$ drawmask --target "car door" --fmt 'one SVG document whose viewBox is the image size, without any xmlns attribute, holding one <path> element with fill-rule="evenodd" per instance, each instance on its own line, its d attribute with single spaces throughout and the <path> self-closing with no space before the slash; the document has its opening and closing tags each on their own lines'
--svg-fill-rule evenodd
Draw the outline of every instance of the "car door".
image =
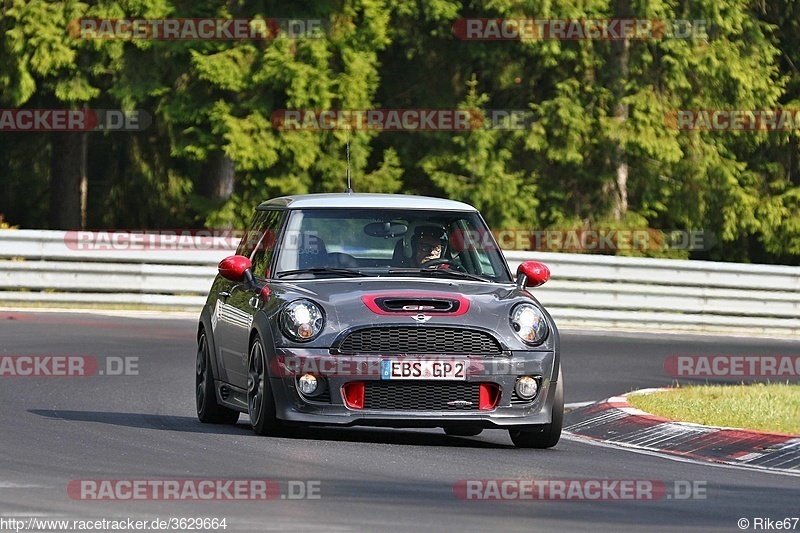
<svg viewBox="0 0 800 533">
<path fill-rule="evenodd" d="M 255 312 L 260 308 L 259 292 L 261 287 L 270 277 L 269 267 L 275 248 L 276 238 L 285 217 L 283 210 L 265 210 L 257 212 L 240 249 L 240 255 L 248 256 L 253 264 L 253 273 L 256 280 L 255 284 L 243 282 L 231 282 L 224 294 L 220 293 L 218 328 L 220 338 L 224 340 L 219 346 L 219 356 L 225 367 L 225 373 L 230 384 L 240 388 L 246 388 L 250 333 Z"/>
<path fill-rule="evenodd" d="M 235 282 L 218 277 L 220 284 L 217 294 L 217 299 L 212 322 L 215 336 L 220 379 L 232 384 L 237 384 L 241 382 L 241 361 L 243 356 L 237 342 L 238 333 L 248 320 L 248 316 L 243 316 L 239 310 L 241 306 L 241 282 Z M 236 251 L 236 255 L 250 256 L 255 248 L 259 239 L 259 230 L 266 216 L 264 212 L 256 211 Z"/>
</svg>

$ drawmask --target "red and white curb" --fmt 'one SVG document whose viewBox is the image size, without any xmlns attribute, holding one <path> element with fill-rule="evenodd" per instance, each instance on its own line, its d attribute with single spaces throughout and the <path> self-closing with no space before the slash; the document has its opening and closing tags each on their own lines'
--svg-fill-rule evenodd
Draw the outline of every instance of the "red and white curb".
<svg viewBox="0 0 800 533">
<path fill-rule="evenodd" d="M 800 473 L 800 436 L 729 428 L 705 426 L 691 423 L 677 422 L 650 414 L 633 407 L 627 402 L 627 396 L 657 391 L 666 389 L 646 389 L 627 395 L 619 396 L 574 409 L 566 415 L 565 431 L 577 436 L 612 444 L 668 454 L 696 460 L 796 473 Z"/>
</svg>

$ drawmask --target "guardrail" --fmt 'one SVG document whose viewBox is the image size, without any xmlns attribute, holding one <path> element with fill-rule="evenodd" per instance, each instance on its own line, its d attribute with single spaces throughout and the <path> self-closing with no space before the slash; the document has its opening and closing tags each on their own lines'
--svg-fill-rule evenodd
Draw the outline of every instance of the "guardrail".
<svg viewBox="0 0 800 533">
<path fill-rule="evenodd" d="M 507 252 L 506 257 L 513 271 L 521 261 L 533 259 L 543 261 L 551 268 L 552 278 L 547 284 L 532 291 L 549 310 L 560 325 L 588 327 L 618 327 L 634 329 L 678 329 L 790 336 L 800 336 L 800 267 L 756 265 L 592 255 L 530 252 Z M 80 250 L 66 244 L 66 232 L 30 230 L 0 230 L 0 305 L 33 304 L 140 306 L 196 310 L 202 306 L 220 260 L 233 252 L 229 250 Z"/>
</svg>

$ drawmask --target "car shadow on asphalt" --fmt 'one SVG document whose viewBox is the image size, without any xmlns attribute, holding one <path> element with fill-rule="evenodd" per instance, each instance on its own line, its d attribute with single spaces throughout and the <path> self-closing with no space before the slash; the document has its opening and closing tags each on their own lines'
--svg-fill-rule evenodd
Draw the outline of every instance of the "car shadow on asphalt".
<svg viewBox="0 0 800 533">
<path fill-rule="evenodd" d="M 194 417 L 145 413 L 135 413 L 92 411 L 60 410 L 49 409 L 30 409 L 30 413 L 52 419 L 57 419 L 78 422 L 89 422 L 143 429 L 150 429 L 196 433 L 206 433 L 217 434 L 234 433 L 238 436 L 252 432 L 249 427 L 242 425 L 202 424 Z"/>
<path fill-rule="evenodd" d="M 280 438 L 288 440 L 307 440 L 426 446 L 446 446 L 450 447 L 496 449 L 515 448 L 510 444 L 497 443 L 475 438 L 448 436 L 443 433 L 410 429 L 401 430 L 377 428 L 336 428 L 319 426 L 313 427 L 291 428 L 288 433 Z M 259 438 L 245 421 L 234 425 L 201 424 L 195 417 L 146 413 L 132 413 L 44 409 L 30 409 L 30 413 L 51 419 L 79 422 L 88 422 L 143 429 L 150 429 L 193 433 L 230 434 L 239 437 L 248 435 Z"/>
<path fill-rule="evenodd" d="M 464 437 L 448 436 L 440 428 L 436 433 L 429 431 L 421 432 L 412 428 L 402 429 L 362 428 L 302 427 L 304 428 L 293 428 L 290 434 L 284 437 L 288 439 L 367 443 L 426 446 L 495 449 L 514 448 L 514 446 L 483 440 L 479 437 L 468 438 Z"/>
</svg>

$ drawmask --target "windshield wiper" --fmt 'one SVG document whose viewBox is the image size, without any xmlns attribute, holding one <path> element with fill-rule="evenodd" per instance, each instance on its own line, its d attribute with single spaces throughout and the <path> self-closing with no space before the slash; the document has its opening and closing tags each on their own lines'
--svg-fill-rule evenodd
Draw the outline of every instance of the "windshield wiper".
<svg viewBox="0 0 800 533">
<path fill-rule="evenodd" d="M 492 281 L 491 278 L 482 275 L 474 274 L 453 269 L 439 269 L 417 268 L 393 268 L 388 271 L 389 274 L 407 274 L 411 273 L 447 275 L 475 280 L 477 281 L 488 282 Z"/>
<path fill-rule="evenodd" d="M 303 274 L 336 274 L 345 276 L 362 277 L 368 276 L 368 274 L 357 270 L 342 268 L 318 267 L 312 267 L 312 268 L 292 270 L 280 272 L 275 276 L 278 278 L 282 278 L 287 276 Z"/>
</svg>

